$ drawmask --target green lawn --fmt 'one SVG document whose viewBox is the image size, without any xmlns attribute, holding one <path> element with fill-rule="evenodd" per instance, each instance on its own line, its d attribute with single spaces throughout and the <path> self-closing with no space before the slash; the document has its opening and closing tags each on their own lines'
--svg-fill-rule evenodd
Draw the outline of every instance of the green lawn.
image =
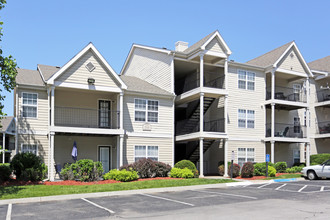
<svg viewBox="0 0 330 220">
<path fill-rule="evenodd" d="M 270 177 L 263 179 L 265 180 L 276 179 L 280 179 L 295 178 L 299 178 L 303 176 L 301 174 L 297 174 L 293 173 L 294 174 L 284 174 L 277 177 Z"/>
<path fill-rule="evenodd" d="M 108 184 L 88 185 L 65 186 L 53 185 L 40 185 L 18 186 L 0 186 L 0 199 L 10 199 L 19 198 L 36 197 L 57 195 L 86 193 L 115 191 L 140 189 L 169 187 L 182 186 L 196 185 L 211 184 L 233 182 L 232 180 L 216 179 L 179 179 L 175 180 L 172 179 L 168 180 L 155 180 L 135 182 L 119 183 Z"/>
</svg>

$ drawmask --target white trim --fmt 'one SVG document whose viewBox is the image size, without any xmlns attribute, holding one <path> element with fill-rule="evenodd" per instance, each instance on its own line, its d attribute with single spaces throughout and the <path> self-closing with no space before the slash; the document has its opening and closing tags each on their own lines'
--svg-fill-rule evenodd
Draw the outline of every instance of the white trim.
<svg viewBox="0 0 330 220">
<path fill-rule="evenodd" d="M 15 117 L 13 117 L 11 121 L 5 131 L 1 131 L 0 133 L 4 133 L 14 135 L 14 133 L 10 132 L 8 132 L 8 130 L 11 126 L 12 122 L 15 121 Z M 15 133 L 16 131 L 16 124 L 15 126 Z"/>
<path fill-rule="evenodd" d="M 158 124 L 159 122 L 159 108 L 160 104 L 159 100 L 155 100 L 142 98 L 134 98 L 134 122 L 141 123 L 145 123 Z M 135 108 L 135 101 L 138 99 L 147 101 L 146 102 L 145 117 L 145 121 L 136 121 L 135 116 L 136 109 Z M 158 110 L 157 111 L 157 122 L 149 122 L 148 119 L 149 119 L 148 116 L 149 111 L 152 112 L 156 112 L 156 111 L 152 111 L 148 110 L 148 101 L 153 101 L 157 102 L 158 105 L 157 106 Z M 138 109 L 137 111 L 139 111 Z M 142 111 L 141 109 L 140 111 Z"/>
<path fill-rule="evenodd" d="M 44 83 L 46 83 L 46 81 L 39 66 L 39 63 L 37 66 L 37 69 Z"/>
<path fill-rule="evenodd" d="M 101 86 L 93 85 L 87 85 L 75 83 L 71 83 L 58 81 L 55 81 L 54 85 L 58 87 L 72 88 L 88 90 L 103 91 L 108 92 L 112 92 L 119 93 L 123 91 L 120 88 L 116 87 Z"/>
<path fill-rule="evenodd" d="M 125 93 L 127 95 L 141 96 L 154 97 L 167 99 L 171 99 L 176 96 L 173 94 L 158 94 L 145 92 L 135 91 L 130 91 L 126 90 Z"/>
<path fill-rule="evenodd" d="M 155 161 L 160 161 L 159 158 L 159 145 L 149 145 L 141 144 L 137 144 L 135 145 L 134 146 L 134 156 L 133 160 L 135 163 L 136 153 L 136 147 L 139 146 L 145 147 L 145 152 L 146 154 L 144 158 L 148 159 L 149 158 L 151 157 L 148 157 L 148 148 L 151 147 L 157 147 L 157 160 Z"/>
<path fill-rule="evenodd" d="M 248 158 L 247 155 L 248 150 L 246 149 L 251 149 L 255 150 L 253 151 L 254 153 L 253 162 L 255 162 L 256 156 L 256 148 L 254 147 L 237 147 L 237 152 L 236 156 L 237 160 L 237 164 L 239 163 L 238 158 L 239 158 L 238 156 L 239 152 L 238 154 L 239 150 L 238 149 L 240 148 L 245 149 L 245 162 L 242 164 L 245 165 L 243 164 L 247 162 L 251 162 L 252 161 L 247 161 Z M 242 169 L 242 166 L 241 167 Z"/>
<path fill-rule="evenodd" d="M 46 91 L 47 89 L 47 87 L 45 86 L 33 85 L 17 84 L 16 87 L 22 89 L 26 89 L 39 90 Z"/>
<path fill-rule="evenodd" d="M 113 118 L 112 114 L 113 112 L 112 108 L 113 110 L 112 105 L 113 101 L 111 99 L 107 99 L 99 98 L 97 100 L 97 107 L 96 105 L 97 113 L 97 120 L 98 128 L 102 128 L 99 123 L 100 122 L 99 113 L 100 109 L 99 108 L 99 101 L 109 101 L 110 103 L 110 127 L 112 127 Z"/>
<path fill-rule="evenodd" d="M 127 89 L 127 87 L 124 83 L 104 58 L 100 53 L 95 47 L 92 43 L 90 43 L 77 54 L 68 62 L 54 74 L 47 80 L 48 84 L 54 84 L 54 81 L 63 73 L 70 67 L 80 58 L 89 50 L 91 50 L 101 61 L 112 75 L 120 84 L 122 89 Z"/>
<path fill-rule="evenodd" d="M 21 142 L 21 147 L 20 152 L 23 152 L 23 145 L 35 145 L 36 147 L 36 154 L 34 154 L 38 156 L 38 144 L 22 143 Z"/>
<path fill-rule="evenodd" d="M 114 148 L 110 145 L 97 145 L 97 159 L 100 163 L 101 162 L 100 160 L 100 156 L 99 151 L 100 153 L 100 147 L 108 147 L 109 151 L 109 171 L 112 170 L 112 148 Z"/>
<path fill-rule="evenodd" d="M 211 51 L 209 50 L 205 50 L 204 54 L 206 55 L 219 57 L 223 58 L 227 58 L 227 55 L 223 53 Z"/>
<path fill-rule="evenodd" d="M 21 95 L 21 113 L 20 117 L 22 118 L 33 119 L 38 119 L 38 93 L 30 92 L 23 92 L 22 90 Z M 24 100 L 23 94 L 36 94 L 37 96 L 37 104 L 35 105 L 23 104 L 23 98 Z M 25 106 L 30 107 L 36 107 L 36 117 L 24 117 L 24 115 L 23 117 L 24 113 L 23 107 Z"/>
<path fill-rule="evenodd" d="M 255 117 L 256 113 L 255 115 L 256 111 L 255 110 L 247 109 L 242 109 L 238 108 L 237 113 L 237 128 L 239 129 L 243 128 L 241 129 L 256 129 L 255 123 L 256 119 L 255 121 L 256 115 Z M 248 125 L 248 111 L 253 111 L 254 113 L 254 126 L 253 128 L 249 128 Z M 244 119 L 243 118 L 239 118 L 239 110 L 245 110 L 245 127 L 240 127 L 239 124 L 238 120 L 240 119 Z"/>
<path fill-rule="evenodd" d="M 228 141 L 240 141 L 255 142 L 260 142 L 263 140 L 259 138 L 251 138 L 241 137 L 243 138 L 239 137 L 241 138 L 234 137 L 230 137 L 229 136 Z"/>
<path fill-rule="evenodd" d="M 173 138 L 172 134 L 170 133 L 159 133 L 143 132 L 126 132 L 126 135 L 130 137 L 138 137 L 155 138 Z"/>
<path fill-rule="evenodd" d="M 256 73 L 248 70 L 241 69 L 237 69 L 237 88 L 240 89 L 250 91 L 256 91 L 256 82 L 255 77 L 256 79 Z M 240 71 L 245 72 L 245 80 L 239 79 L 239 73 Z M 239 82 L 240 80 L 245 81 L 245 89 L 241 88 L 239 88 Z M 248 73 L 253 73 L 254 75 L 254 81 L 248 80 Z M 248 82 L 253 82 L 254 84 L 254 88 L 253 90 L 249 89 L 248 88 Z"/>
<path fill-rule="evenodd" d="M 199 64 L 200 62 L 198 61 L 190 60 L 182 58 L 176 57 L 174 57 L 174 61 L 175 60 L 191 63 L 194 63 Z M 224 65 L 220 64 L 204 63 L 204 66 L 209 66 L 222 67 L 223 69 Z"/>
<path fill-rule="evenodd" d="M 94 128 L 89 128 L 71 127 L 51 126 L 50 129 L 50 131 L 55 132 L 72 133 L 76 133 L 93 134 L 100 134 L 113 135 L 117 135 L 124 134 L 124 130 L 120 129 L 112 129 Z"/>
<path fill-rule="evenodd" d="M 232 61 L 228 60 L 228 68 L 229 66 L 240 67 L 246 69 L 252 69 L 256 71 L 260 71 L 265 72 L 265 68 L 258 66 L 253 65 L 245 63 L 241 63 L 234 61 Z"/>
<path fill-rule="evenodd" d="M 35 130 L 31 129 L 27 130 L 23 129 L 19 129 L 17 132 L 18 134 L 23 135 L 39 135 L 43 136 L 48 134 L 48 131 L 44 130 Z"/>
<path fill-rule="evenodd" d="M 287 73 L 285 74 L 295 75 L 301 77 L 306 78 L 309 76 L 305 74 L 307 73 L 303 73 L 294 71 L 281 68 L 277 68 L 276 71 L 276 72 Z"/>
<path fill-rule="evenodd" d="M 201 49 L 205 50 L 205 48 L 216 36 L 220 44 L 225 47 L 226 52 L 228 56 L 232 53 L 228 46 L 225 42 L 221 35 L 220 34 L 218 30 L 201 46 Z"/>
</svg>

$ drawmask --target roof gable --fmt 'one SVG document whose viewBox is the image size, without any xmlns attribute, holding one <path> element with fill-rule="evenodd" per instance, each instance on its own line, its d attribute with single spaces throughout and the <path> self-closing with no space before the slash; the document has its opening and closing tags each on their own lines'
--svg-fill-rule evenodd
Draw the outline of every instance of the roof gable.
<svg viewBox="0 0 330 220">
<path fill-rule="evenodd" d="M 15 133 L 9 130 L 8 130 L 11 126 L 14 130 L 15 126 L 12 126 L 12 123 L 14 123 L 14 117 L 12 116 L 6 116 L 8 117 L 4 117 L 0 119 L 0 132 L 3 133 L 9 132 L 10 133 Z"/>
</svg>

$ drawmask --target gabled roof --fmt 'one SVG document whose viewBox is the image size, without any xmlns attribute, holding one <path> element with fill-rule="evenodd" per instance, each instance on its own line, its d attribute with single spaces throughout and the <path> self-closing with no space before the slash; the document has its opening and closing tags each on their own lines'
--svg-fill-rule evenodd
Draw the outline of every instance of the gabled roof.
<svg viewBox="0 0 330 220">
<path fill-rule="evenodd" d="M 216 31 L 215 31 L 211 33 L 200 40 L 186 49 L 187 50 L 182 51 L 187 54 L 188 54 L 199 48 L 201 48 L 205 43 L 206 42 L 210 39 L 210 37 L 216 33 Z"/>
<path fill-rule="evenodd" d="M 2 133 L 6 132 L 12 121 L 14 117 L 12 116 L 8 116 L 6 117 L 2 117 L 4 118 L 0 119 L 0 125 L 1 125 L 0 129 L 0 133 Z"/>
<path fill-rule="evenodd" d="M 38 64 L 37 68 L 45 81 L 46 81 L 55 73 L 60 69 L 60 67 L 47 65 L 39 64 Z"/>
<path fill-rule="evenodd" d="M 308 64 L 310 68 L 310 69 L 318 71 L 322 71 L 330 73 L 330 56 L 328 56 L 311 62 L 309 63 Z"/>
<path fill-rule="evenodd" d="M 292 44 L 295 41 L 292 41 L 264 54 L 258 57 L 246 62 L 247 63 L 253 65 L 259 66 L 264 68 L 272 65 L 276 63 L 276 62 Z"/>
<path fill-rule="evenodd" d="M 171 93 L 159 87 L 149 83 L 139 78 L 132 76 L 120 75 L 120 77 L 124 82 L 127 86 L 127 90 L 129 91 L 143 93 L 157 94 L 161 95 L 165 95 L 174 96 Z"/>
<path fill-rule="evenodd" d="M 54 81 L 69 68 L 78 60 L 88 51 L 91 50 L 100 60 L 112 75 L 118 82 L 121 86 L 122 89 L 126 89 L 127 87 L 117 74 L 104 58 L 91 42 L 77 54 L 69 61 L 55 73 L 51 76 L 47 82 L 49 84 L 54 84 Z"/>
<path fill-rule="evenodd" d="M 39 86 L 43 86 L 45 85 L 39 73 L 39 71 L 35 70 L 22 69 L 18 68 L 17 70 L 16 83 L 18 85 L 30 85 Z"/>
</svg>

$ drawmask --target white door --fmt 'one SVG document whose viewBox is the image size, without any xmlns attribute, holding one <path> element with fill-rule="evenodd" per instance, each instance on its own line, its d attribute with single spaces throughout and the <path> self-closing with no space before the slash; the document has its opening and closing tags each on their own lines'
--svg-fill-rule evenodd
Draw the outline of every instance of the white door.
<svg viewBox="0 0 330 220">
<path fill-rule="evenodd" d="M 104 173 L 105 173 L 109 172 L 110 166 L 110 147 L 108 146 L 100 146 L 99 149 L 99 160 L 102 164 L 103 165 Z"/>
</svg>

